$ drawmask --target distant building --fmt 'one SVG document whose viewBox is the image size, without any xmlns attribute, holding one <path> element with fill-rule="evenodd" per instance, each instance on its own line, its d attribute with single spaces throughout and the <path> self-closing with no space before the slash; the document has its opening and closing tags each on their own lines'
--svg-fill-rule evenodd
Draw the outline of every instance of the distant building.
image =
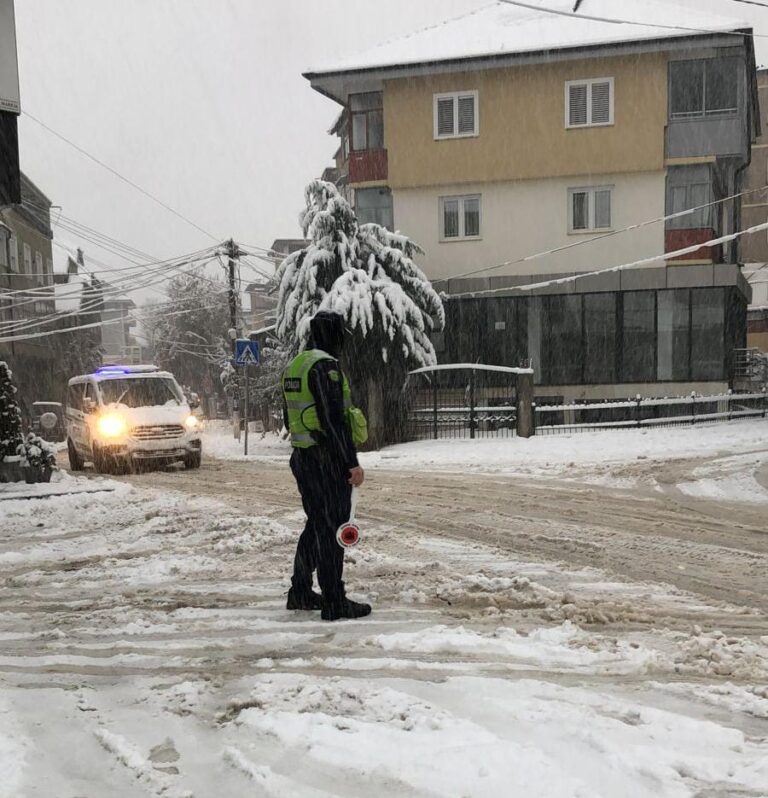
<svg viewBox="0 0 768 798">
<path fill-rule="evenodd" d="M 245 298 L 243 310 L 243 315 L 246 328 L 249 332 L 274 325 L 277 303 L 275 287 L 270 281 L 248 283 L 245 292 Z M 306 247 L 308 243 L 305 239 L 277 239 L 273 242 L 268 255 L 276 264 L 285 257 Z"/>
<path fill-rule="evenodd" d="M 136 320 L 130 315 L 136 308 L 135 301 L 123 295 L 110 295 L 109 290 L 109 284 L 104 282 L 105 296 L 103 304 L 101 336 L 104 362 L 136 365 L 142 362 L 142 349 L 131 333 L 132 328 L 136 326 Z"/>
<path fill-rule="evenodd" d="M 534 364 L 538 395 L 570 399 L 719 392 L 734 382 L 736 351 L 744 346 L 750 289 L 743 276 L 737 243 L 709 247 L 620 272 L 609 268 L 671 253 L 743 228 L 741 203 L 725 199 L 741 191 L 760 122 L 753 43 L 749 25 L 733 19 L 653 0 L 622 0 L 620 17 L 644 23 L 620 25 L 520 9 L 498 2 L 305 74 L 314 89 L 343 107 L 334 128 L 340 140 L 335 167 L 361 222 L 376 222 L 409 235 L 426 250 L 422 268 L 446 296 L 447 330 L 434 340 L 441 362 L 476 362 L 514 366 L 527 359 Z M 523 291 L 514 287 L 595 271 L 601 274 Z M 548 0 L 547 7 L 570 14 L 574 0 Z M 690 214 L 628 230 L 632 225 L 699 208 Z M 593 0 L 582 0 L 578 12 L 589 17 Z"/>
<path fill-rule="evenodd" d="M 15 24 L 13 0 L 0 0 L 0 87 L 0 206 L 19 204 L 21 200 L 21 175 L 19 162 L 18 125 L 17 121 L 20 110 L 20 104 Z"/>
<path fill-rule="evenodd" d="M 768 233 L 764 232 L 744 237 L 739 254 L 744 264 L 744 273 L 752 288 L 752 300 L 748 310 L 748 322 L 747 345 L 768 352 Z M 745 228 L 768 222 L 768 69 L 761 69 L 757 73 L 762 129 L 762 133 L 752 148 L 752 160 L 746 171 L 743 189 L 751 192 L 742 199 L 742 223 Z"/>
<path fill-rule="evenodd" d="M 0 359 L 5 360 L 11 365 L 23 407 L 28 407 L 34 401 L 50 399 L 50 391 L 54 389 L 54 356 L 50 337 L 34 338 L 34 334 L 51 327 L 40 326 L 40 322 L 54 315 L 52 235 L 50 224 L 50 200 L 27 176 L 21 174 L 21 203 L 0 208 L 0 318 L 5 334 L 0 336 L 9 338 L 27 336 L 24 340 L 0 341 Z"/>
</svg>

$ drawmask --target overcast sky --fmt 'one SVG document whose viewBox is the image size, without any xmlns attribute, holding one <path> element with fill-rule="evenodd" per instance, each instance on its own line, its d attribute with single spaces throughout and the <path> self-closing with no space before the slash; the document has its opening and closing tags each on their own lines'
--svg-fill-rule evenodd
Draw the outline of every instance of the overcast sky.
<svg viewBox="0 0 768 798">
<path fill-rule="evenodd" d="M 297 237 L 303 186 L 330 163 L 336 143 L 326 133 L 339 107 L 311 90 L 301 73 L 308 68 L 486 4 L 487 0 L 16 0 L 16 11 L 22 108 L 157 196 L 220 240 L 233 236 L 240 242 L 267 247 L 277 237 Z M 160 258 L 196 250 L 213 243 L 207 236 L 179 220 L 69 147 L 27 117 L 20 120 L 21 167 L 67 216 Z M 680 3 L 752 21 L 757 32 L 768 33 L 768 10 L 726 0 L 676 0 Z M 124 266 L 119 259 L 86 243 L 84 249 L 107 263 Z M 55 236 L 62 244 L 77 246 L 76 236 L 59 228 Z M 758 61 L 768 62 L 768 41 L 757 40 Z M 56 248 L 53 255 L 58 269 L 66 255 Z M 622 0 L 615 0 L 616 14 L 620 15 Z"/>
</svg>

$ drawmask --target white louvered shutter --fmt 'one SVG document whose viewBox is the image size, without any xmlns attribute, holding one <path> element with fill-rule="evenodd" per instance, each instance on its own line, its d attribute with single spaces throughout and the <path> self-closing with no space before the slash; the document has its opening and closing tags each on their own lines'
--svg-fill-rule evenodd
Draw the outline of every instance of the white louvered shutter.
<svg viewBox="0 0 768 798">
<path fill-rule="evenodd" d="M 611 102 L 611 85 L 609 81 L 593 83 L 591 89 L 591 124 L 608 124 L 611 120 L 610 108 Z"/>
<path fill-rule="evenodd" d="M 474 94 L 467 96 L 460 96 L 458 99 L 458 134 L 474 134 L 476 129 L 475 122 L 476 114 Z"/>
<path fill-rule="evenodd" d="M 580 126 L 587 125 L 588 121 L 587 114 L 587 94 L 588 88 L 586 84 L 578 84 L 569 86 L 569 126 Z"/>
<path fill-rule="evenodd" d="M 454 135 L 454 99 L 451 97 L 437 100 L 437 136 L 450 136 Z"/>
</svg>

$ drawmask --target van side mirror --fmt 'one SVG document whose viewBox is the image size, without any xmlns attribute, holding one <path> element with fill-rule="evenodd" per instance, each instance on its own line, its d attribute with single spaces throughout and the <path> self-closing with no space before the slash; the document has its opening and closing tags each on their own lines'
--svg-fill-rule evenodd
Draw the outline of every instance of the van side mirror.
<svg viewBox="0 0 768 798">
<path fill-rule="evenodd" d="M 96 404 L 94 400 L 87 397 L 83 399 L 83 410 L 87 413 L 91 413 L 95 412 L 96 408 Z"/>
</svg>

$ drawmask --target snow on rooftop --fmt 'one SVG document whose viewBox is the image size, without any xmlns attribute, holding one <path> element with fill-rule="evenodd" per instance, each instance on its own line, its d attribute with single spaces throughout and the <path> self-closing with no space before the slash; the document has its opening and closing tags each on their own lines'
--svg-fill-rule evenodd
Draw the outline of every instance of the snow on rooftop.
<svg viewBox="0 0 768 798">
<path fill-rule="evenodd" d="M 480 9 L 376 46 L 364 52 L 312 70 L 308 74 L 318 74 L 361 70 L 379 67 L 492 56 L 676 37 L 702 33 L 732 31 L 752 27 L 749 22 L 656 0 L 584 0 L 577 14 L 571 15 L 574 0 L 525 0 L 527 5 L 556 10 L 567 16 L 511 5 L 501 0 L 497 0 Z M 604 19 L 618 19 L 626 21 L 618 24 Z"/>
<path fill-rule="evenodd" d="M 70 313 L 76 311 L 80 308 L 81 301 L 83 294 L 89 285 L 88 277 L 78 274 L 76 275 L 70 275 L 67 283 L 53 285 L 55 306 L 57 312 Z"/>
</svg>

